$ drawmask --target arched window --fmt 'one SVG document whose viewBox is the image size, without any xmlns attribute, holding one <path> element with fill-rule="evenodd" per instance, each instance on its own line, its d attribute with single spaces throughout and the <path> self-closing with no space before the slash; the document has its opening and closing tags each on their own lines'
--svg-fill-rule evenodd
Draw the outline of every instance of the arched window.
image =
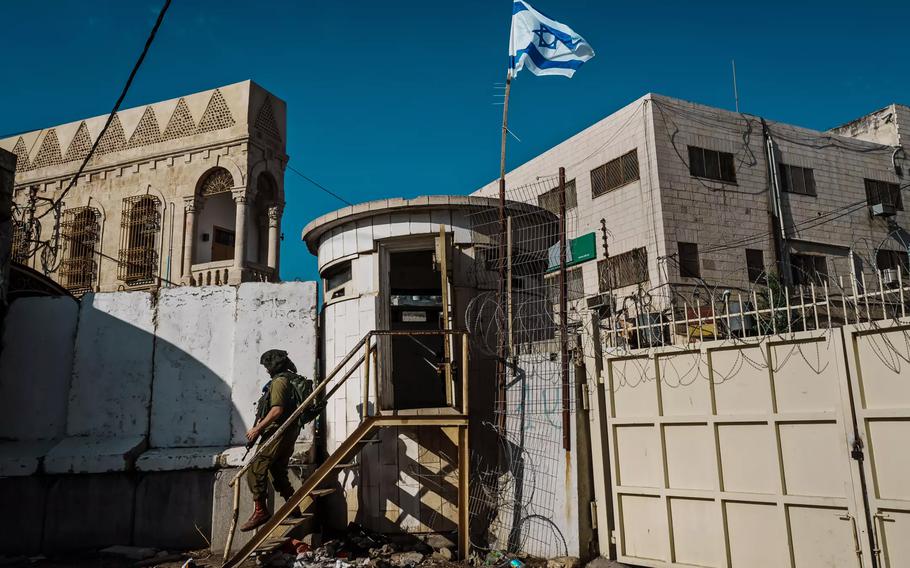
<svg viewBox="0 0 910 568">
<path fill-rule="evenodd" d="M 97 274 L 97 264 L 95 260 L 95 256 L 100 234 L 100 211 L 93 207 L 80 207 L 64 211 L 61 233 L 63 237 L 65 246 L 65 256 L 61 266 L 61 284 L 71 292 L 76 293 L 90 291 L 93 287 Z"/>
<path fill-rule="evenodd" d="M 119 279 L 132 286 L 152 283 L 157 275 L 158 262 L 157 243 L 161 228 L 160 199 L 153 195 L 141 195 L 125 198 L 123 202 L 119 262 Z"/>
<path fill-rule="evenodd" d="M 203 197 L 231 191 L 234 186 L 234 181 L 232 176 L 229 171 L 221 167 L 216 167 L 209 171 L 203 179 L 199 187 L 198 192 Z"/>
</svg>

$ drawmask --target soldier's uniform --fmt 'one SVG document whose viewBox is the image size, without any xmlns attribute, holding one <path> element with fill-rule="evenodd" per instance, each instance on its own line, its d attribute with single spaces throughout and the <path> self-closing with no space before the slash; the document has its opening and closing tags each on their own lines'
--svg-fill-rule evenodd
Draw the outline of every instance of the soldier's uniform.
<svg viewBox="0 0 910 568">
<path fill-rule="evenodd" d="M 295 420 L 280 436 L 276 443 L 263 451 L 259 451 L 253 459 L 247 473 L 247 481 L 253 497 L 255 506 L 252 516 L 239 530 L 249 531 L 266 522 L 271 515 L 266 504 L 269 476 L 275 489 L 286 501 L 292 497 L 294 491 L 288 478 L 288 466 L 301 426 L 319 415 L 319 405 L 313 405 L 303 416 Z M 282 407 L 282 413 L 260 432 L 260 445 L 270 439 L 280 427 L 296 409 L 297 405 L 305 400 L 313 392 L 312 382 L 296 375 L 296 368 L 283 350 L 269 350 L 262 355 L 260 362 L 266 369 L 271 378 L 263 390 L 263 394 L 257 404 L 256 425 L 260 424 L 274 407 Z"/>
<path fill-rule="evenodd" d="M 267 495 L 267 483 L 270 476 L 274 490 L 286 500 L 294 493 L 289 480 L 287 468 L 300 430 L 299 421 L 285 430 L 276 444 L 257 454 L 252 461 L 247 474 L 247 482 L 254 499 L 265 499 Z M 288 373 L 281 372 L 271 379 L 257 405 L 257 423 L 275 406 L 282 406 L 283 414 L 263 432 L 260 439 L 260 445 L 269 439 L 291 413 L 296 409 L 295 400 L 291 390 Z"/>
</svg>

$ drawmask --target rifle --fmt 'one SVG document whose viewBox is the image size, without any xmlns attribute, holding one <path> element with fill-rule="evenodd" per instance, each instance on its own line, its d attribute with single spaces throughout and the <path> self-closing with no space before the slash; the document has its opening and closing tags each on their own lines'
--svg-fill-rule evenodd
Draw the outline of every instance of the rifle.
<svg viewBox="0 0 910 568">
<path fill-rule="evenodd" d="M 257 437 L 247 443 L 245 447 L 245 452 L 241 458 L 241 462 L 245 461 L 250 451 L 255 445 L 258 440 L 259 436 L 257 436 Z"/>
</svg>

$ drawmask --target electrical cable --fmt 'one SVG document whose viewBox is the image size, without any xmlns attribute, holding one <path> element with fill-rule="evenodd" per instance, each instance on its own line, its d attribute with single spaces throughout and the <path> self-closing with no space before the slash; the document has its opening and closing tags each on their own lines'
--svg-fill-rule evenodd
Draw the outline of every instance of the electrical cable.
<svg viewBox="0 0 910 568">
<path fill-rule="evenodd" d="M 333 197 L 341 201 L 347 205 L 353 206 L 354 204 L 336 193 L 330 190 L 324 186 L 289 165 L 288 164 L 287 169 L 288 169 L 318 188 Z"/>
<path fill-rule="evenodd" d="M 37 218 L 42 218 L 52 210 L 58 208 L 65 197 L 74 186 L 92 157 L 104 135 L 114 118 L 127 94 L 134 79 L 146 56 L 156 36 L 165 15 L 171 3 L 171 0 L 165 0 L 141 53 L 134 65 L 124 86 L 116 102 L 105 123 L 79 168 L 59 197 L 55 199 L 51 207 Z"/>
</svg>

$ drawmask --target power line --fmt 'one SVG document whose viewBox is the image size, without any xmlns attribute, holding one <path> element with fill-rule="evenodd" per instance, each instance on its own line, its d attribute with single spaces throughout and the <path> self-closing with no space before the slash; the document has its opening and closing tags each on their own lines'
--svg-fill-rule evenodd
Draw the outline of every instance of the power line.
<svg viewBox="0 0 910 568">
<path fill-rule="evenodd" d="M 350 206 L 354 205 L 353 203 L 342 197 L 294 168 L 288 164 L 287 168 L 299 176 L 331 196 L 337 199 Z"/>
<path fill-rule="evenodd" d="M 66 188 L 54 202 L 50 209 L 41 214 L 38 218 L 45 216 L 48 212 L 59 207 L 65 197 L 74 186 L 92 157 L 104 135 L 114 118 L 127 94 L 134 79 L 146 56 L 156 36 L 165 15 L 171 3 L 171 0 L 165 0 L 141 53 L 134 65 L 122 90 L 120 95 L 96 139 L 82 163 Z"/>
</svg>

